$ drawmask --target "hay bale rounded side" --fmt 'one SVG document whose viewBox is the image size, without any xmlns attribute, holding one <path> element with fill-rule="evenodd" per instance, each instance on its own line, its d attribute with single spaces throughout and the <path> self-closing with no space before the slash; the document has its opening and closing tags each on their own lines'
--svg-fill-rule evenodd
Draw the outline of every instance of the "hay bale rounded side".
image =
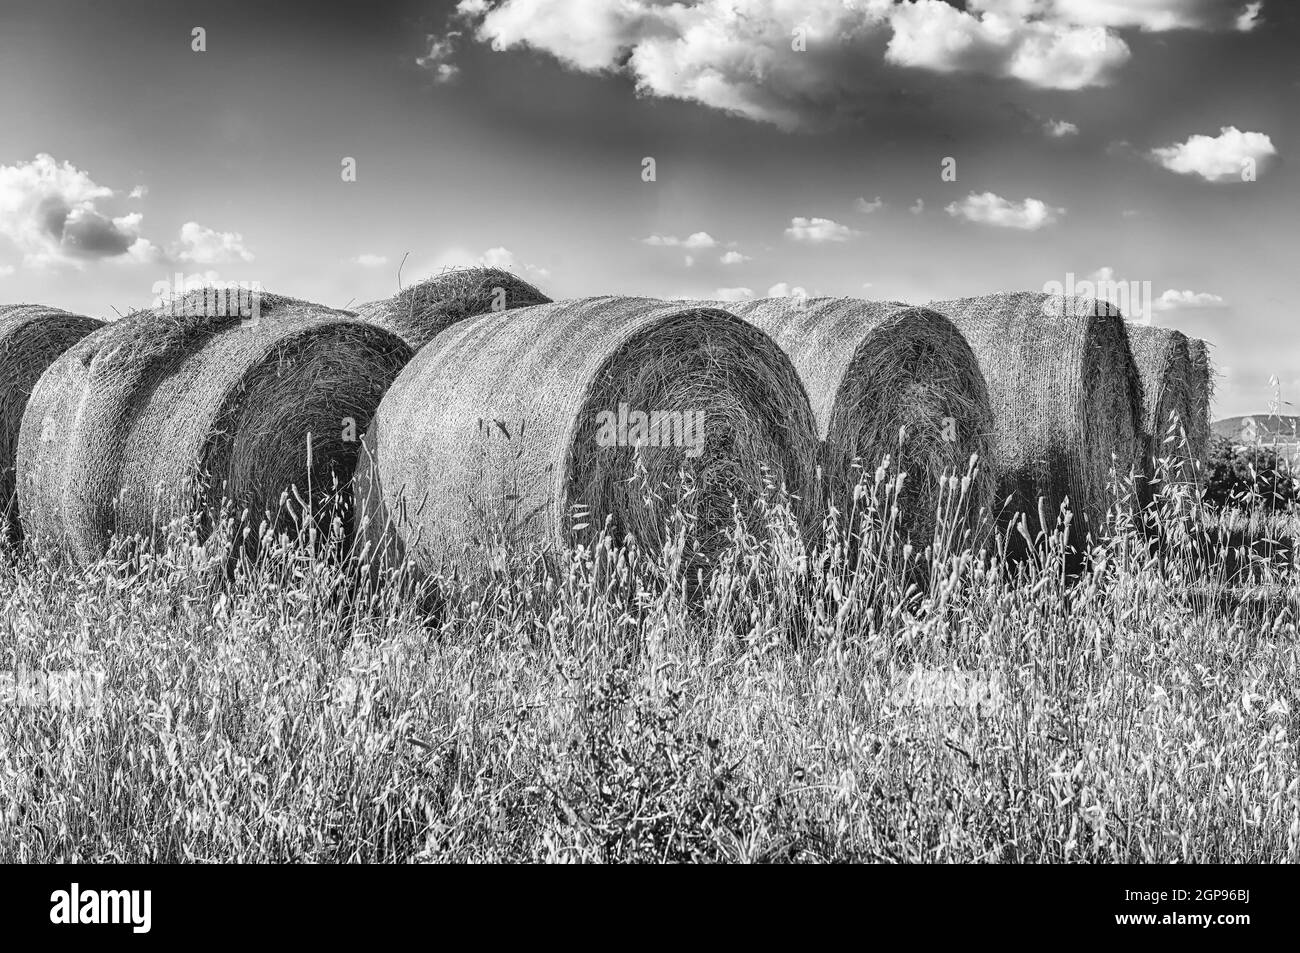
<svg viewBox="0 0 1300 953">
<path fill-rule="evenodd" d="M 1103 521 L 1110 499 L 1107 487 L 1113 467 L 1121 479 L 1142 468 L 1143 405 L 1141 384 L 1121 313 L 1110 303 L 1034 292 L 1016 292 L 929 303 L 931 307 L 949 316 L 970 343 L 987 380 L 995 422 L 998 487 L 997 507 L 1006 519 L 1024 513 L 1031 535 L 1039 532 L 1039 498 L 1051 522 L 1067 497 L 1074 515 L 1072 536 L 1076 546 Z"/>
<path fill-rule="evenodd" d="M 477 267 L 452 269 L 402 290 L 390 298 L 359 305 L 355 310 L 358 317 L 381 326 L 403 338 L 412 349 L 419 350 L 445 329 L 462 320 L 493 311 L 502 311 L 551 302 L 549 298 L 531 284 L 502 269 Z"/>
<path fill-rule="evenodd" d="M 1214 372 L 1207 341 L 1193 338 L 1188 340 L 1189 356 L 1192 368 L 1191 386 L 1193 409 L 1192 426 L 1189 433 L 1194 459 L 1204 461 L 1208 456 L 1211 438 L 1211 407 L 1214 395 Z"/>
<path fill-rule="evenodd" d="M 1130 323 L 1126 327 L 1130 346 L 1142 385 L 1144 414 L 1144 465 L 1155 472 L 1155 461 L 1165 457 L 1194 458 L 1193 434 L 1195 426 L 1194 370 L 1186 336 L 1177 330 Z M 1173 433 L 1173 443 L 1169 442 L 1171 426 L 1177 428 Z"/>
<path fill-rule="evenodd" d="M 694 523 L 692 565 L 708 565 L 733 523 L 733 498 L 747 519 L 767 477 L 806 501 L 814 486 L 817 449 L 816 426 L 806 394 L 790 361 L 762 331 L 721 310 L 633 298 L 601 297 L 529 307 L 509 314 L 486 314 L 450 329 L 418 354 L 393 384 L 375 416 L 356 481 L 357 507 L 367 521 L 367 540 L 423 570 L 451 562 L 481 570 L 502 547 L 551 549 L 588 541 L 607 524 L 618 541 L 628 534 L 649 549 L 659 544 L 684 471 L 694 488 L 681 504 Z"/>
<path fill-rule="evenodd" d="M 306 499 L 309 479 L 317 504 L 338 484 L 346 486 L 354 469 L 361 438 L 385 389 L 413 353 L 398 337 L 342 312 L 285 297 L 262 294 L 256 319 L 216 307 L 205 315 L 204 291 L 197 291 L 156 312 L 138 312 L 94 331 L 52 364 L 35 387 L 21 426 L 18 459 L 20 516 L 30 536 L 64 548 L 85 562 L 102 555 L 112 535 L 148 535 L 174 517 L 214 514 L 224 498 L 248 513 L 254 533 L 266 513 L 281 521 L 280 496 L 293 488 Z"/>
<path fill-rule="evenodd" d="M 15 466 L 21 423 L 31 392 L 42 374 L 63 352 L 104 324 L 99 320 L 36 304 L 0 305 L 0 529 L 12 543 L 22 536 L 16 501 L 17 484 Z"/>
<path fill-rule="evenodd" d="M 943 475 L 965 476 L 973 453 L 980 457 L 979 471 L 970 490 L 968 515 L 972 520 L 993 503 L 993 419 L 986 382 L 970 346 L 949 319 L 934 310 L 897 303 L 843 298 L 796 299 L 787 297 L 719 304 L 766 332 L 789 355 L 807 390 L 818 425 L 825 482 L 822 499 L 849 514 L 856 484 L 890 456 L 890 467 L 907 474 L 901 499 L 901 527 L 915 545 L 926 546 L 933 537 Z"/>
</svg>

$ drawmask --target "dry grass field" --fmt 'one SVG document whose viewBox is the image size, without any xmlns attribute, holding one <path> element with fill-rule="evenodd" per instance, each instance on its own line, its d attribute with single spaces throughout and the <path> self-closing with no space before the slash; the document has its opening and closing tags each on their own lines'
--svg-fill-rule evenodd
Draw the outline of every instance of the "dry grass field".
<svg viewBox="0 0 1300 953">
<path fill-rule="evenodd" d="M 807 553 L 780 498 L 760 500 L 761 520 L 741 519 L 707 586 L 687 586 L 692 526 L 678 517 L 673 542 L 655 558 L 602 543 L 556 558 L 516 551 L 488 577 L 375 578 L 311 535 L 274 537 L 227 573 L 227 555 L 177 525 L 161 551 L 130 556 L 122 544 L 90 568 L 13 551 L 0 570 L 0 670 L 103 673 L 97 692 L 0 705 L 0 858 L 12 861 L 739 861 L 1294 862 L 1300 859 L 1300 769 L 1296 747 L 1300 659 L 1293 568 L 1266 560 L 1248 586 L 1223 576 L 1229 542 L 1209 561 L 1176 544 L 1152 547 L 1116 491 L 1108 541 L 1098 545 L 1083 579 L 1067 579 L 1059 546 L 1040 540 L 1037 558 L 1005 572 L 996 558 L 1005 540 L 965 536 L 961 481 L 949 485 L 928 558 L 897 543 L 894 475 L 866 473 L 848 541 L 833 528 L 821 550 Z M 1191 526 L 1201 506 L 1188 488 L 1167 484 L 1144 525 Z"/>
</svg>

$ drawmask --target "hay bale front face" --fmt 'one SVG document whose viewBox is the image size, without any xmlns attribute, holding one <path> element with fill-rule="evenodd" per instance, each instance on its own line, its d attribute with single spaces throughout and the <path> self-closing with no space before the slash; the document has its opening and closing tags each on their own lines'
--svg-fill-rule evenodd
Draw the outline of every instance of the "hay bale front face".
<svg viewBox="0 0 1300 953">
<path fill-rule="evenodd" d="M 994 483 L 991 460 L 994 425 L 985 381 L 972 350 L 952 322 L 934 310 L 907 305 L 840 298 L 811 299 L 775 298 L 721 305 L 764 331 L 790 356 L 808 392 L 823 443 L 824 495 L 844 513 L 850 512 L 854 487 L 866 471 L 867 480 L 888 454 L 891 467 L 907 473 L 902 498 L 902 526 L 915 545 L 927 546 L 933 535 L 941 476 L 965 476 L 972 453 L 980 455 L 980 471 L 971 492 L 971 518 L 993 502 Z"/>
<path fill-rule="evenodd" d="M 532 285 L 510 273 L 496 268 L 464 268 L 450 270 L 405 289 L 391 298 L 359 305 L 355 313 L 364 320 L 377 324 L 402 337 L 412 349 L 419 350 L 442 331 L 458 322 L 487 312 L 507 310 L 551 302 L 549 298 Z"/>
<path fill-rule="evenodd" d="M 22 418 L 32 391 L 41 375 L 56 359 L 73 345 L 102 325 L 98 320 L 39 305 L 20 304 L 16 305 L 0 305 L 0 520 L 9 539 L 16 542 L 21 536 L 21 525 L 17 514 L 15 464 Z"/>
<path fill-rule="evenodd" d="M 805 500 L 812 487 L 817 443 L 813 414 L 796 372 L 780 349 L 756 328 L 722 311 L 632 298 L 600 297 L 480 316 L 450 329 L 418 354 L 394 383 L 376 415 L 357 480 L 358 507 L 369 521 L 368 540 L 406 552 L 420 568 L 451 561 L 480 567 L 496 546 L 553 548 L 590 540 L 608 518 L 616 540 L 630 534 L 647 547 L 659 545 L 684 470 L 695 487 L 682 506 L 694 518 L 700 547 L 693 561 L 707 565 L 731 525 L 733 497 L 750 517 L 749 501 L 762 492 L 765 464 L 772 477 Z"/>
<path fill-rule="evenodd" d="M 1188 432 L 1195 459 L 1204 460 L 1208 457 L 1211 434 L 1211 409 L 1214 393 L 1214 374 L 1207 341 L 1192 338 L 1188 340 L 1189 356 L 1192 370 L 1191 385 L 1191 396 L 1193 408 L 1192 426 Z"/>
<path fill-rule="evenodd" d="M 1050 521 L 1067 496 L 1073 509 L 1074 542 L 1081 543 L 1086 525 L 1099 527 L 1109 502 L 1107 487 L 1113 465 L 1122 478 L 1142 466 L 1142 388 L 1120 312 L 1106 302 L 1020 291 L 929 304 L 950 317 L 969 342 L 987 379 L 995 422 L 998 477 L 997 506 L 1008 519 L 1019 512 L 1027 515 L 1031 534 L 1038 532 L 1038 500 L 1042 497 Z"/>
<path fill-rule="evenodd" d="M 1132 353 L 1142 384 L 1144 405 L 1144 464 L 1154 472 L 1154 461 L 1167 456 L 1188 457 L 1196 452 L 1193 436 L 1195 426 L 1194 371 L 1186 336 L 1176 330 L 1129 323 L 1126 327 Z M 1175 443 L 1166 443 L 1171 425 L 1179 428 L 1175 433 Z"/>
<path fill-rule="evenodd" d="M 230 315 L 204 316 L 201 290 L 163 311 L 137 313 L 107 325 L 81 341 L 50 367 L 36 386 L 23 421 L 18 459 L 21 517 L 30 535 L 61 546 L 87 562 L 103 554 L 111 535 L 149 534 L 172 517 L 214 513 L 223 498 L 247 510 L 254 532 L 266 512 L 278 512 L 281 493 L 294 488 L 306 499 L 309 474 L 316 501 L 351 477 L 363 433 L 384 390 L 413 353 L 399 338 L 342 312 L 279 296 L 261 295 L 258 319 Z M 308 433 L 311 437 L 311 469 L 307 463 Z"/>
</svg>

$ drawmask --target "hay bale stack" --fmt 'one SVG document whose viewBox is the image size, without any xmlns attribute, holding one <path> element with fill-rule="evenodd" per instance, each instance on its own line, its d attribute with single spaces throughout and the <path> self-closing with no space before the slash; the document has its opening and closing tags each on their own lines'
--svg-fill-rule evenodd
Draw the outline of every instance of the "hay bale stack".
<svg viewBox="0 0 1300 953">
<path fill-rule="evenodd" d="M 887 454 L 892 467 L 906 473 L 901 511 L 902 528 L 915 545 L 928 545 L 933 535 L 941 476 L 966 473 L 972 453 L 982 461 L 971 495 L 971 518 L 993 503 L 994 488 L 991 461 L 994 428 L 987 387 L 974 353 L 950 320 L 934 310 L 897 303 L 842 298 L 796 299 L 789 296 L 721 305 L 764 331 L 789 355 L 808 393 L 818 425 L 825 482 L 822 499 L 837 506 L 843 514 L 851 512 L 853 490 L 865 471 L 868 479 Z"/>
<path fill-rule="evenodd" d="M 1017 292 L 930 303 L 951 318 L 974 350 L 987 380 L 995 421 L 999 507 L 1006 518 L 1025 513 L 1031 535 L 1039 531 L 1039 497 L 1051 522 L 1067 497 L 1074 515 L 1072 537 L 1077 546 L 1089 527 L 1099 527 L 1109 502 L 1107 487 L 1113 465 L 1123 479 L 1142 464 L 1142 386 L 1120 312 L 1110 303 L 1034 292 Z"/>
<path fill-rule="evenodd" d="M 1208 456 L 1211 437 L 1211 409 L 1214 393 L 1214 374 L 1207 341 L 1193 338 L 1188 340 L 1190 361 L 1192 370 L 1191 385 L 1193 416 L 1189 436 L 1195 459 L 1204 461 Z"/>
<path fill-rule="evenodd" d="M 510 273 L 496 268 L 463 268 L 450 270 L 405 289 L 390 298 L 361 305 L 355 309 L 358 317 L 398 334 L 413 350 L 419 350 L 445 328 L 465 319 L 491 311 L 501 311 L 550 302 L 549 298 L 532 285 Z"/>
<path fill-rule="evenodd" d="M 813 486 L 817 448 L 815 420 L 796 372 L 780 349 L 758 329 L 723 311 L 677 303 L 608 296 L 534 306 L 506 314 L 488 313 L 450 328 L 419 353 L 394 382 L 376 414 L 356 482 L 359 509 L 368 521 L 367 539 L 425 569 L 448 562 L 480 570 L 495 552 L 553 548 L 589 541 L 608 520 L 615 540 L 629 534 L 648 549 L 659 545 L 685 471 L 695 486 L 682 505 L 696 521 L 691 565 L 705 566 L 724 544 L 735 498 L 747 519 L 753 515 L 749 502 L 763 491 L 764 469 L 804 500 Z"/>
<path fill-rule="evenodd" d="M 64 549 L 85 562 L 102 555 L 112 535 L 149 534 L 172 517 L 213 513 L 224 497 L 247 511 L 254 533 L 267 511 L 278 515 L 280 494 L 293 487 L 305 498 L 308 492 L 307 435 L 311 434 L 311 484 L 318 503 L 338 478 L 345 486 L 354 468 L 362 435 L 384 390 L 413 353 L 398 337 L 342 312 L 284 297 L 261 294 L 258 318 L 240 317 L 236 308 L 206 306 L 200 289 L 155 312 L 138 312 L 98 329 L 53 363 L 36 385 L 23 420 L 18 455 L 20 517 L 29 535 Z"/>
<path fill-rule="evenodd" d="M 1129 323 L 1126 328 L 1135 363 L 1142 383 L 1144 415 L 1144 464 L 1154 472 L 1156 459 L 1171 456 L 1196 458 L 1193 431 L 1195 426 L 1194 369 L 1186 336 L 1176 330 Z M 1172 444 L 1165 442 L 1175 419 L 1179 428 Z M 1187 437 L 1185 447 L 1182 434 Z"/>
<path fill-rule="evenodd" d="M 22 418 L 32 391 L 42 373 L 67 349 L 103 324 L 98 320 L 35 304 L 0 305 L 0 529 L 12 543 L 21 538 L 21 524 L 17 517 L 15 462 Z"/>
</svg>

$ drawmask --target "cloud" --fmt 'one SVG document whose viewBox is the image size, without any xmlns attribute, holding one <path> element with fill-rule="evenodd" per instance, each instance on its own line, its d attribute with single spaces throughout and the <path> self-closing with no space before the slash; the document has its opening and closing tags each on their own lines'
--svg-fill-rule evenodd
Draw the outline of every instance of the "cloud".
<svg viewBox="0 0 1300 953">
<path fill-rule="evenodd" d="M 645 244 L 661 247 L 681 247 L 691 249 L 713 248 L 717 246 L 718 242 L 706 232 L 701 231 L 692 234 L 683 240 L 673 236 L 667 236 L 655 234 L 643 240 Z"/>
<path fill-rule="evenodd" d="M 1262 0 L 1257 0 L 1248 4 L 1242 10 L 1235 22 L 1235 29 L 1241 32 L 1250 32 L 1258 26 L 1258 18 L 1262 8 Z"/>
<path fill-rule="evenodd" d="M 860 235 L 860 232 L 826 218 L 818 218 L 794 217 L 784 233 L 787 237 L 797 241 L 812 243 L 839 242 L 847 241 Z"/>
<path fill-rule="evenodd" d="M 453 82 L 458 76 L 461 70 L 452 61 L 455 51 L 456 40 L 463 35 L 458 31 L 450 31 L 442 36 L 431 34 L 426 36 L 426 40 L 429 45 L 429 52 L 416 59 L 416 64 L 432 73 L 436 83 L 442 84 Z"/>
<path fill-rule="evenodd" d="M 740 264 L 752 260 L 750 256 L 745 255 L 735 250 L 731 250 L 724 253 L 719 259 L 721 264 L 726 265 L 731 265 Z"/>
<path fill-rule="evenodd" d="M 1227 302 L 1220 296 L 1208 293 L 1199 293 L 1188 290 L 1169 289 L 1162 293 L 1153 305 L 1154 309 L 1160 311 L 1188 310 L 1227 307 Z"/>
<path fill-rule="evenodd" d="M 1153 149 L 1148 155 L 1166 169 L 1180 174 L 1198 175 L 1210 182 L 1242 180 L 1244 169 L 1254 166 L 1263 167 L 1270 158 L 1277 155 L 1277 151 L 1268 135 L 1256 132 L 1242 132 L 1233 126 L 1221 127 L 1220 136 L 1192 135 L 1186 142 Z"/>
<path fill-rule="evenodd" d="M 684 100 L 791 130 L 831 124 L 860 113 L 863 102 L 889 89 L 886 63 L 943 73 L 966 72 L 1012 79 L 1037 88 L 1072 90 L 1108 84 L 1133 53 L 1115 30 L 1134 27 L 1149 31 L 1241 29 L 1246 10 L 1242 0 L 967 0 L 964 9 L 943 0 L 700 0 L 688 3 L 653 0 L 461 0 L 454 15 L 460 30 L 430 39 L 430 53 L 421 64 L 455 71 L 448 61 L 461 30 L 497 50 L 532 49 L 582 73 L 629 75 L 639 95 Z M 805 50 L 795 48 L 793 29 L 803 29 Z"/>
<path fill-rule="evenodd" d="M 13 274 L 15 270 L 14 266 L 4 265 L 0 265 L 0 277 L 4 277 Z"/>
<path fill-rule="evenodd" d="M 147 196 L 149 190 L 146 185 L 137 185 L 130 190 L 128 198 L 136 200 L 141 199 Z"/>
<path fill-rule="evenodd" d="M 886 59 L 892 63 L 940 72 L 972 72 L 1015 79 L 1039 88 L 1071 90 L 1110 84 L 1115 71 L 1131 57 L 1127 44 L 1103 26 L 1082 26 L 1065 19 L 1029 17 L 1050 8 L 1046 4 L 1013 0 L 971 0 L 965 12 L 940 0 L 917 0 L 900 4 L 889 19 L 894 32 L 886 49 Z"/>
<path fill-rule="evenodd" d="M 476 263 L 482 266 L 498 268 L 504 270 L 515 270 L 519 265 L 513 252 L 502 246 L 497 246 L 486 251 L 479 257 Z M 524 271 L 539 278 L 545 279 L 551 277 L 548 269 L 525 263 L 521 265 Z"/>
<path fill-rule="evenodd" d="M 489 267 L 512 271 L 521 266 L 525 272 L 542 279 L 550 278 L 550 270 L 527 263 L 519 264 L 513 252 L 502 246 L 498 246 L 485 251 L 474 263 L 484 267 Z"/>
<path fill-rule="evenodd" d="M 185 223 L 180 230 L 180 243 L 174 250 L 175 257 L 181 261 L 197 264 L 210 264 L 237 261 L 251 262 L 255 257 L 243 244 L 242 234 L 234 232 L 218 232 L 193 221 Z"/>
<path fill-rule="evenodd" d="M 717 300 L 728 301 L 738 301 L 750 299 L 754 297 L 754 291 L 746 287 L 735 287 L 733 288 L 717 288 L 712 296 Z"/>
<path fill-rule="evenodd" d="M 1009 201 L 989 191 L 981 194 L 971 193 L 963 201 L 949 204 L 945 209 L 949 215 L 979 224 L 1032 231 L 1054 223 L 1067 211 L 1063 208 L 1054 208 L 1037 199 L 1027 198 L 1019 203 Z"/>
<path fill-rule="evenodd" d="M 0 167 L 0 234 L 8 238 L 23 254 L 23 265 L 34 267 L 65 264 L 78 266 L 87 261 L 114 258 L 130 261 L 149 261 L 157 256 L 157 248 L 139 235 L 142 217 L 138 212 L 113 218 L 97 208 L 99 203 L 114 196 L 114 191 L 98 184 L 86 173 L 67 162 L 59 163 L 50 154 L 40 153 L 30 162 Z"/>
<path fill-rule="evenodd" d="M 767 297 L 808 297 L 808 293 L 804 288 L 797 286 L 793 287 L 785 282 L 780 282 L 770 287 L 767 292 Z"/>
<path fill-rule="evenodd" d="M 925 204 L 923 198 L 917 198 L 914 204 L 909 207 L 909 212 L 914 215 L 920 215 L 924 212 Z"/>
<path fill-rule="evenodd" d="M 1044 130 L 1050 137 L 1057 138 L 1063 138 L 1079 134 L 1079 127 L 1073 123 L 1062 120 L 1052 120 L 1048 119 L 1043 125 Z"/>
<path fill-rule="evenodd" d="M 883 208 L 884 204 L 881 198 L 878 195 L 874 200 L 869 202 L 863 197 L 857 198 L 854 204 L 855 209 L 860 212 L 866 214 L 870 214 Z"/>
<path fill-rule="evenodd" d="M 386 256 L 368 253 L 363 253 L 352 259 L 352 262 L 366 268 L 373 268 L 380 267 L 388 263 L 388 259 Z"/>
<path fill-rule="evenodd" d="M 1239 23 L 1249 7 L 1259 5 L 1241 0 L 1030 0 L 1029 4 L 1018 0 L 970 0 L 971 8 L 995 11 L 1009 7 L 1030 7 L 1049 20 L 1118 29 L 1136 28 L 1146 32 L 1162 32 L 1180 30 L 1223 31 L 1242 28 Z"/>
</svg>

